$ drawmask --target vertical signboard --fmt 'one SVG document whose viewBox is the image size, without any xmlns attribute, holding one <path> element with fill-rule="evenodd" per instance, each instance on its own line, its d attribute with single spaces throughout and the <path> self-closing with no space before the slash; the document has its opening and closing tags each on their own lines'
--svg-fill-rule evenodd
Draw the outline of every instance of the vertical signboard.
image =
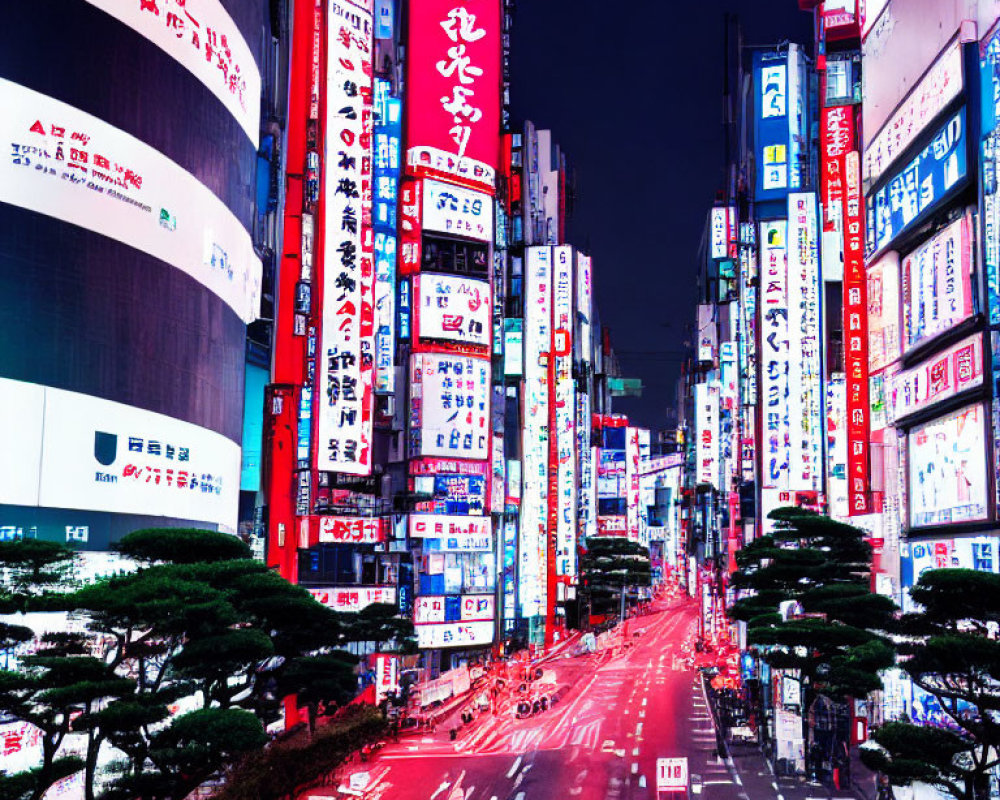
<svg viewBox="0 0 1000 800">
<path fill-rule="evenodd" d="M 583 541 L 596 534 L 596 449 L 591 447 L 591 434 L 592 426 L 590 393 L 580 392 L 576 396 L 577 418 L 576 426 L 579 479 L 578 518 L 578 540 Z M 574 350 L 587 371 L 588 380 L 585 385 L 589 386 L 589 377 L 592 361 L 592 265 L 590 256 L 576 253 L 576 274 L 575 303 L 577 327 L 574 342 Z"/>
<path fill-rule="evenodd" d="M 407 45 L 407 88 L 410 112 L 406 121 L 407 169 L 411 174 L 448 176 L 475 184 L 493 192 L 499 154 L 500 92 L 501 4 L 493 0 L 466 0 L 460 5 L 448 0 L 411 0 L 409 7 L 409 35 Z"/>
<path fill-rule="evenodd" d="M 801 62 L 796 45 L 790 45 L 787 52 L 759 52 L 754 53 L 755 103 L 757 111 L 755 116 L 756 140 L 758 144 L 757 200 L 778 199 L 790 190 L 798 189 L 801 184 L 801 169 L 798 156 L 804 117 Z"/>
<path fill-rule="evenodd" d="M 896 361 L 901 353 L 900 319 L 899 272 L 900 267 L 898 253 L 890 250 L 867 268 L 868 350 L 869 368 L 873 374 Z"/>
<path fill-rule="evenodd" d="M 772 489 L 788 489 L 790 455 L 789 375 L 790 363 L 789 352 L 786 220 L 760 222 L 760 293 L 762 425 L 763 439 L 761 443 L 762 465 L 762 487 Z"/>
<path fill-rule="evenodd" d="M 818 231 L 815 195 L 811 193 L 791 193 L 788 199 L 788 244 L 787 251 L 789 352 L 796 355 L 796 368 L 789 370 L 788 380 L 791 444 L 789 478 L 790 488 L 807 491 L 822 489 L 822 466 L 820 462 L 822 447 L 822 385 Z"/>
<path fill-rule="evenodd" d="M 849 510 L 850 516 L 863 515 L 869 513 L 869 426 L 868 379 L 866 274 L 864 264 L 865 242 L 865 229 L 861 179 L 860 156 L 855 149 L 845 156 L 845 206 L 843 303 L 845 350 Z"/>
<path fill-rule="evenodd" d="M 324 274 L 319 389 L 315 401 L 318 419 L 318 442 L 316 462 L 317 469 L 364 476 L 370 473 L 373 399 L 374 335 L 373 291 L 374 287 L 373 240 L 371 225 L 372 139 L 372 19 L 369 11 L 335 2 L 329 4 L 327 55 L 327 113 L 324 129 L 326 148 L 323 168 L 324 236 Z"/>
<path fill-rule="evenodd" d="M 854 106 L 823 107 L 821 115 L 821 199 L 823 210 L 822 220 L 823 262 L 824 278 L 830 280 L 842 280 L 843 262 L 843 221 L 845 178 L 845 154 L 852 148 L 854 136 Z"/>
<path fill-rule="evenodd" d="M 372 162 L 373 166 L 373 212 L 375 275 L 374 303 L 375 361 L 374 387 L 376 392 L 391 393 L 395 390 L 394 374 L 396 265 L 397 251 L 397 203 L 401 150 L 401 127 L 402 105 L 400 99 L 389 96 L 390 83 L 382 79 L 375 79 L 375 115 Z"/>
<path fill-rule="evenodd" d="M 548 508 L 548 406 L 549 402 L 548 355 L 551 344 L 552 266 L 552 252 L 550 247 L 532 247 L 527 250 L 525 269 L 524 370 L 522 449 L 522 491 L 520 511 L 519 578 L 518 594 L 522 616 L 531 617 L 545 613 L 547 577 L 546 513 Z"/>
<path fill-rule="evenodd" d="M 697 455 L 696 478 L 698 484 L 709 484 L 718 489 L 719 457 L 718 424 L 719 420 L 719 387 L 703 383 L 695 384 L 694 392 L 696 431 L 696 451 Z"/>
<path fill-rule="evenodd" d="M 627 427 L 626 433 L 625 471 L 626 487 L 626 535 L 629 541 L 640 542 L 639 487 L 639 463 L 640 459 L 639 440 L 639 429 L 635 427 Z"/>
<path fill-rule="evenodd" d="M 550 501 L 557 503 L 556 544 L 556 575 L 563 577 L 573 577 L 576 573 L 576 551 L 577 523 L 576 500 L 576 438 L 575 433 L 576 413 L 575 383 L 572 372 L 573 352 L 573 313 L 574 253 L 571 246 L 558 246 L 553 248 L 552 341 L 551 351 L 554 361 L 555 442 L 557 463 L 557 493 Z"/>
</svg>

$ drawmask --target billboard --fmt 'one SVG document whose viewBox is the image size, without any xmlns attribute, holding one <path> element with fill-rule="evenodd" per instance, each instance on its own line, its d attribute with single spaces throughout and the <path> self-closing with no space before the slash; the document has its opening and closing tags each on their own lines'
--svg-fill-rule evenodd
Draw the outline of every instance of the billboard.
<svg viewBox="0 0 1000 800">
<path fill-rule="evenodd" d="M 414 277 L 412 281 L 415 295 L 417 336 L 421 339 L 440 340 L 488 348 L 491 341 L 491 295 L 489 282 L 455 276 L 432 273 L 424 273 Z"/>
<path fill-rule="evenodd" d="M 490 621 L 495 618 L 495 603 L 493 595 L 467 595 L 453 596 L 420 596 L 414 600 L 414 623 L 418 625 L 428 623 Z"/>
<path fill-rule="evenodd" d="M 826 492 L 830 516 L 837 520 L 846 521 L 849 515 L 847 468 L 846 405 L 846 382 L 842 373 L 835 373 L 830 376 L 827 382 L 827 397 L 826 401 L 827 421 L 826 435 L 827 473 Z"/>
<path fill-rule="evenodd" d="M 492 192 L 499 155 L 500 97 L 501 7 L 492 0 L 468 0 L 459 6 L 449 0 L 413 0 L 409 7 L 409 33 L 407 43 L 407 87 L 409 112 L 406 120 L 407 168 L 412 174 L 445 175 L 482 186 Z"/>
<path fill-rule="evenodd" d="M 556 575 L 572 577 L 576 575 L 577 549 L 577 532 L 576 395 L 576 385 L 573 374 L 574 322 L 573 312 L 574 266 L 575 261 L 573 248 L 569 246 L 553 247 L 552 314 L 551 354 L 554 359 L 554 384 L 556 456 L 556 493 L 548 501 L 555 504 L 556 518 Z"/>
<path fill-rule="evenodd" d="M 761 280 L 760 307 L 761 349 L 760 353 L 763 433 L 762 450 L 763 465 L 762 484 L 765 488 L 788 489 L 790 453 L 789 380 L 790 361 L 789 352 L 787 249 L 787 220 L 760 222 Z"/>
<path fill-rule="evenodd" d="M 867 255 L 871 256 L 889 245 L 904 232 L 911 230 L 931 212 L 954 189 L 963 184 L 968 172 L 966 117 L 966 111 L 964 107 L 946 121 L 935 133 L 933 139 L 907 164 L 890 173 L 885 183 L 867 199 Z"/>
<path fill-rule="evenodd" d="M 524 342 L 524 368 L 522 451 L 522 490 L 520 511 L 519 558 L 519 599 L 522 616 L 529 617 L 544 613 L 547 575 L 546 515 L 548 507 L 548 455 L 549 429 L 548 422 L 549 388 L 547 362 L 543 355 L 548 353 L 551 345 L 551 312 L 552 250 L 548 247 L 532 247 L 527 250 L 525 263 Z"/>
<path fill-rule="evenodd" d="M 854 106 L 834 106 L 821 109 L 821 202 L 823 211 L 822 222 L 822 264 L 824 280 L 837 280 L 842 278 L 844 241 L 843 237 L 845 176 L 844 171 L 846 153 L 854 148 Z"/>
<path fill-rule="evenodd" d="M 430 538 L 445 539 L 450 537 L 491 536 L 492 532 L 492 525 L 490 516 L 481 517 L 458 515 L 434 514 L 410 514 L 408 528 L 410 536 L 416 538 Z"/>
<path fill-rule="evenodd" d="M 985 442 L 985 409 L 982 404 L 976 404 L 912 428 L 907 438 L 908 450 L 910 510 L 909 519 L 911 527 L 919 527 L 985 520 L 988 516 L 988 479 Z"/>
<path fill-rule="evenodd" d="M 411 457 L 429 456 L 484 460 L 489 458 L 489 405 L 490 363 L 488 359 L 442 354 L 418 353 L 411 355 L 411 392 L 409 449 Z"/>
<path fill-rule="evenodd" d="M 597 536 L 607 536 L 626 537 L 628 534 L 628 519 L 626 515 L 597 516 Z"/>
<path fill-rule="evenodd" d="M 914 142 L 925 129 L 963 90 L 963 75 L 961 43 L 957 37 L 928 70 L 878 132 L 869 140 L 864 153 L 864 181 L 876 182 L 902 153 Z"/>
<path fill-rule="evenodd" d="M 155 3 L 122 3 L 117 0 L 86 0 L 91 4 L 115 18 L 158 47 L 188 71 L 216 97 L 239 124 L 255 147 L 259 145 L 261 80 L 253 55 L 238 27 L 219 0 L 178 0 L 176 9 L 165 8 L 162 15 Z"/>
<path fill-rule="evenodd" d="M 736 209 L 732 207 L 713 207 L 710 212 L 710 250 L 712 259 L 723 259 L 735 256 L 736 238 Z"/>
<path fill-rule="evenodd" d="M 491 644 L 493 640 L 493 621 L 488 621 L 474 622 L 431 624 L 426 624 L 415 626 L 418 648 L 425 649 L 456 647 L 466 647 Z"/>
<path fill-rule="evenodd" d="M 88 395 L 0 378 L 0 402 L 15 425 L 8 425 L 0 455 L 0 504 L 170 517 L 208 523 L 230 533 L 236 531 L 241 460 L 239 445 L 218 433 L 170 417 Z"/>
<path fill-rule="evenodd" d="M 517 318 L 504 319 L 504 342 L 503 346 L 504 364 L 504 376 L 520 376 L 523 372 L 523 321 Z"/>
<path fill-rule="evenodd" d="M 375 359 L 374 390 L 380 393 L 393 393 L 395 388 L 394 352 L 395 348 L 396 284 L 396 266 L 398 251 L 397 226 L 397 203 L 401 150 L 401 128 L 402 104 L 399 99 L 389 96 L 390 83 L 382 79 L 374 79 L 374 110 L 376 119 L 373 130 L 372 164 L 374 251 L 375 280 L 374 285 L 374 313 Z"/>
<path fill-rule="evenodd" d="M 224 202 L 186 170 L 128 133 L 65 103 L 0 78 L 0 105 L 6 110 L 0 119 L 0 139 L 9 155 L 0 165 L 0 202 L 52 217 L 113 239 L 173 266 L 219 297 L 246 324 L 259 317 L 262 267 L 248 232 Z"/>
<path fill-rule="evenodd" d="M 787 247 L 788 337 L 789 354 L 795 354 L 795 367 L 788 372 L 788 395 L 791 435 L 789 487 L 796 490 L 821 490 L 823 469 L 821 462 L 823 398 L 821 352 L 819 243 L 816 198 L 813 193 L 791 193 L 788 198 Z"/>
<path fill-rule="evenodd" d="M 849 511 L 850 516 L 867 514 L 869 510 L 870 464 L 868 382 L 867 325 L 867 278 L 864 265 L 864 209 L 861 182 L 860 155 L 855 149 L 845 156 L 845 215 L 844 236 L 843 317 L 848 449 Z"/>
<path fill-rule="evenodd" d="M 631 426 L 626 429 L 625 474 L 625 488 L 627 537 L 629 541 L 640 542 L 640 512 L 639 508 L 640 496 L 639 471 L 640 454 L 639 429 Z"/>
<path fill-rule="evenodd" d="M 493 201 L 490 195 L 448 183 L 427 179 L 423 183 L 422 227 L 424 231 L 437 232 L 489 242 L 493 241 Z"/>
<path fill-rule="evenodd" d="M 372 15 L 369 11 L 331 1 L 329 5 L 327 53 L 326 150 L 323 167 L 324 229 L 324 254 L 323 303 L 316 410 L 318 421 L 316 469 L 358 475 L 370 475 L 374 377 L 374 260 L 371 209 L 373 107 L 372 58 Z"/>
<path fill-rule="evenodd" d="M 757 112 L 755 122 L 757 149 L 757 200 L 779 199 L 788 191 L 798 189 L 801 184 L 801 168 L 798 156 L 800 135 L 804 126 L 804 106 L 802 94 L 802 62 L 796 45 L 789 45 L 786 52 L 755 52 L 753 57 Z"/>
<path fill-rule="evenodd" d="M 945 332 L 973 315 L 972 277 L 972 252 L 971 218 L 967 215 L 945 227 L 902 260 L 902 295 L 903 327 L 905 337 L 904 350 L 909 351 Z"/>
<path fill-rule="evenodd" d="M 941 402 L 967 390 L 982 386 L 984 378 L 983 333 L 977 333 L 930 357 L 918 366 L 898 373 L 888 378 L 887 410 L 889 422 L 893 423 L 911 414 Z"/>
<path fill-rule="evenodd" d="M 373 517 L 362 517 L 332 516 L 326 515 L 318 517 L 318 542 L 323 543 L 341 543 L 358 544 L 377 543 L 385 541 L 386 535 L 385 527 L 381 518 Z"/>
<path fill-rule="evenodd" d="M 307 591 L 321 604 L 340 612 L 357 612 L 373 604 L 396 604 L 397 600 L 396 588 L 391 586 L 353 586 L 351 587 L 329 587 L 315 588 L 307 587 Z"/>
<path fill-rule="evenodd" d="M 719 386 L 702 383 L 694 385 L 694 394 L 696 433 L 696 479 L 698 484 L 709 484 L 718 488 L 719 464 Z"/>
<path fill-rule="evenodd" d="M 867 268 L 868 357 L 870 371 L 877 372 L 898 359 L 901 354 L 900 319 L 899 257 L 897 252 L 889 251 Z"/>
</svg>

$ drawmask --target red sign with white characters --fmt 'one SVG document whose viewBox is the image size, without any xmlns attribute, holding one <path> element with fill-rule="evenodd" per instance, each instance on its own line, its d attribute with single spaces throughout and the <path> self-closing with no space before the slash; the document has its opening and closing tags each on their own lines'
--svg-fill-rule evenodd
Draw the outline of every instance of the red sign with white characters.
<svg viewBox="0 0 1000 800">
<path fill-rule="evenodd" d="M 500 146 L 500 61 L 501 3 L 495 0 L 411 0 L 407 59 L 409 106 L 406 124 L 407 170 L 410 174 L 445 176 L 493 191 Z"/>
<path fill-rule="evenodd" d="M 318 517 L 318 542 L 323 543 L 376 543 L 384 541 L 385 536 L 381 518 L 373 517 L 322 516 Z"/>
</svg>

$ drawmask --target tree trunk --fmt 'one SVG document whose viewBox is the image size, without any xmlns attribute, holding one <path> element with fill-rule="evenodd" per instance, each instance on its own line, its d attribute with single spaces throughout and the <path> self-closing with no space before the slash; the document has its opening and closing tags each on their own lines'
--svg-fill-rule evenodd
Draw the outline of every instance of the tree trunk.
<svg viewBox="0 0 1000 800">
<path fill-rule="evenodd" d="M 96 774 L 96 768 L 100 749 L 104 738 L 91 731 L 88 737 L 88 745 L 86 754 L 85 771 L 85 800 L 94 800 L 94 785 Z"/>
<path fill-rule="evenodd" d="M 53 781 L 53 766 L 58 745 L 55 740 L 57 733 L 44 732 L 42 737 L 43 753 L 43 760 L 38 775 L 38 781 L 31 800 L 40 800 L 50 786 Z"/>
</svg>

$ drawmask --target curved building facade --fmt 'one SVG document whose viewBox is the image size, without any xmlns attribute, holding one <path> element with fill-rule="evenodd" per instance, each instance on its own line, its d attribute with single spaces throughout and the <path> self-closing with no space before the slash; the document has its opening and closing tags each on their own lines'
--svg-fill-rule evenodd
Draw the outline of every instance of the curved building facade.
<svg viewBox="0 0 1000 800">
<path fill-rule="evenodd" d="M 0 166 L 0 388 L 0 398 L 9 415 L 0 438 L 0 539 L 25 536 L 72 541 L 99 550 L 130 530 L 147 525 L 188 525 L 235 531 L 239 501 L 247 327 L 260 317 L 264 278 L 254 224 L 260 214 L 257 176 L 261 135 L 261 69 L 273 43 L 268 0 L 150 0 L 122 3 L 111 0 L 47 0 L 11 7 L 0 35 L 0 137 L 4 151 Z"/>
</svg>

